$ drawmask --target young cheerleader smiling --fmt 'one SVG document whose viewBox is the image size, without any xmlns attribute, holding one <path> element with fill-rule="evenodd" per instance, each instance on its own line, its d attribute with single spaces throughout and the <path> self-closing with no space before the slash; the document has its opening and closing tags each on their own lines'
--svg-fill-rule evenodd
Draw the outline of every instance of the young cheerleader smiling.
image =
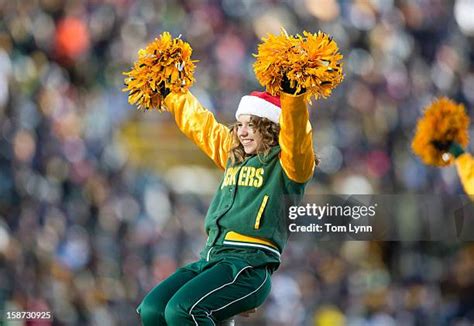
<svg viewBox="0 0 474 326">
<path fill-rule="evenodd" d="M 205 109 L 190 92 L 165 94 L 164 105 L 173 116 L 179 129 L 207 154 L 224 173 L 222 181 L 211 203 L 205 219 L 205 228 L 208 238 L 199 260 L 180 268 L 148 293 L 138 308 L 143 325 L 212 325 L 236 315 L 253 309 L 261 305 L 270 292 L 272 274 L 280 265 L 280 257 L 288 239 L 287 218 L 287 207 L 298 202 L 303 195 L 306 184 L 312 178 L 315 162 L 309 113 L 302 94 L 294 95 L 295 91 L 284 82 L 283 91 L 279 97 L 263 92 L 254 92 L 242 98 L 235 114 L 237 121 L 230 129 L 216 121 L 212 113 Z"/>
</svg>

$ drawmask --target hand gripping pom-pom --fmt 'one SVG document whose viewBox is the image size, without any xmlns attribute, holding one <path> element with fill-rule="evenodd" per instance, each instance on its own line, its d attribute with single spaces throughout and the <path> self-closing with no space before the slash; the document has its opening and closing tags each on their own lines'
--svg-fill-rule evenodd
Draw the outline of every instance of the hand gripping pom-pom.
<svg viewBox="0 0 474 326">
<path fill-rule="evenodd" d="M 160 111 L 165 110 L 162 104 L 164 98 L 168 92 L 178 92 L 182 93 L 188 90 L 192 85 L 194 81 L 194 72 L 196 60 L 191 60 L 192 49 L 190 45 L 179 38 L 172 38 L 169 32 L 164 32 L 157 38 L 146 46 L 146 48 L 138 50 L 138 58 L 130 71 L 124 73 L 126 77 L 124 81 L 126 87 L 122 90 L 129 92 L 128 99 L 129 103 L 137 106 L 138 109 L 156 109 Z"/>
<path fill-rule="evenodd" d="M 467 146 L 469 141 L 468 128 L 470 122 L 463 105 L 455 102 L 445 97 L 441 97 L 426 107 L 424 114 L 419 120 L 416 127 L 416 131 L 411 146 L 414 153 L 419 156 L 425 164 L 436 166 L 446 166 L 452 164 L 454 160 L 453 156 L 448 154 L 449 146 L 454 142 L 463 147 Z"/>
<path fill-rule="evenodd" d="M 321 97 L 325 98 L 331 95 L 332 90 L 342 82 L 344 77 L 342 70 L 342 56 L 335 41 L 326 34 L 319 32 L 314 34 L 304 31 L 303 36 L 299 35 L 294 36 L 288 35 L 283 29 L 280 35 L 269 34 L 258 47 L 254 69 L 258 81 L 271 95 L 278 95 L 283 91 L 282 82 L 286 76 L 290 83 L 290 88 L 295 90 L 295 95 L 305 90 L 305 100 L 310 103 L 313 96 L 316 100 Z"/>
</svg>

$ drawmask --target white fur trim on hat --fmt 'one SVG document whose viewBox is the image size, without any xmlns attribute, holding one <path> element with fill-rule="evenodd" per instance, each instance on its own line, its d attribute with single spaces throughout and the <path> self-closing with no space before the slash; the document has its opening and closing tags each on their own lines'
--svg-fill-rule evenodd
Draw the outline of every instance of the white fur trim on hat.
<svg viewBox="0 0 474 326">
<path fill-rule="evenodd" d="M 281 109 L 277 106 L 270 102 L 263 99 L 259 97 L 250 95 L 247 95 L 242 97 L 235 115 L 237 120 L 240 115 L 248 114 L 266 118 L 277 124 L 279 123 L 279 118 L 281 113 Z"/>
</svg>

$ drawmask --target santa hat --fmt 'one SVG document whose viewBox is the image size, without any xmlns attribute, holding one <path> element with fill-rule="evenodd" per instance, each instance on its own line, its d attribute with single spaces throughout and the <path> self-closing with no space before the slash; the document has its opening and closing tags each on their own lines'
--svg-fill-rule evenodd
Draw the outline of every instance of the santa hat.
<svg viewBox="0 0 474 326">
<path fill-rule="evenodd" d="M 281 110 L 280 98 L 272 95 L 266 92 L 261 92 L 255 91 L 247 95 L 242 97 L 235 115 L 236 119 L 241 115 L 248 114 L 269 119 L 271 121 L 278 124 Z"/>
</svg>

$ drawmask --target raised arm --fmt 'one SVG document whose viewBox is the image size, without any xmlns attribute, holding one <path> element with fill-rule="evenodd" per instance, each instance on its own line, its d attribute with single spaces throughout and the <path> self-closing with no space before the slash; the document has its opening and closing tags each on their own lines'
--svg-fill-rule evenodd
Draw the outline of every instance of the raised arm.
<svg viewBox="0 0 474 326">
<path fill-rule="evenodd" d="M 164 103 L 167 110 L 173 114 L 178 128 L 202 150 L 207 156 L 211 158 L 218 167 L 224 170 L 225 168 L 229 150 L 232 143 L 231 133 L 228 127 L 217 122 L 213 114 L 202 106 L 196 98 L 189 92 L 183 94 L 175 93 L 170 93 L 165 99 Z"/>
<path fill-rule="evenodd" d="M 282 92 L 280 98 L 281 103 L 280 130 L 279 142 L 281 149 L 281 157 L 280 159 L 283 169 L 288 177 L 292 180 L 299 183 L 303 183 L 307 181 L 312 177 L 315 165 L 312 137 L 312 128 L 309 119 L 309 113 L 306 105 L 304 101 L 304 95 L 293 95 Z"/>
<path fill-rule="evenodd" d="M 469 195 L 474 195 L 474 157 L 470 154 L 465 152 L 456 158 L 455 164 L 460 178 L 465 191 Z"/>
</svg>

